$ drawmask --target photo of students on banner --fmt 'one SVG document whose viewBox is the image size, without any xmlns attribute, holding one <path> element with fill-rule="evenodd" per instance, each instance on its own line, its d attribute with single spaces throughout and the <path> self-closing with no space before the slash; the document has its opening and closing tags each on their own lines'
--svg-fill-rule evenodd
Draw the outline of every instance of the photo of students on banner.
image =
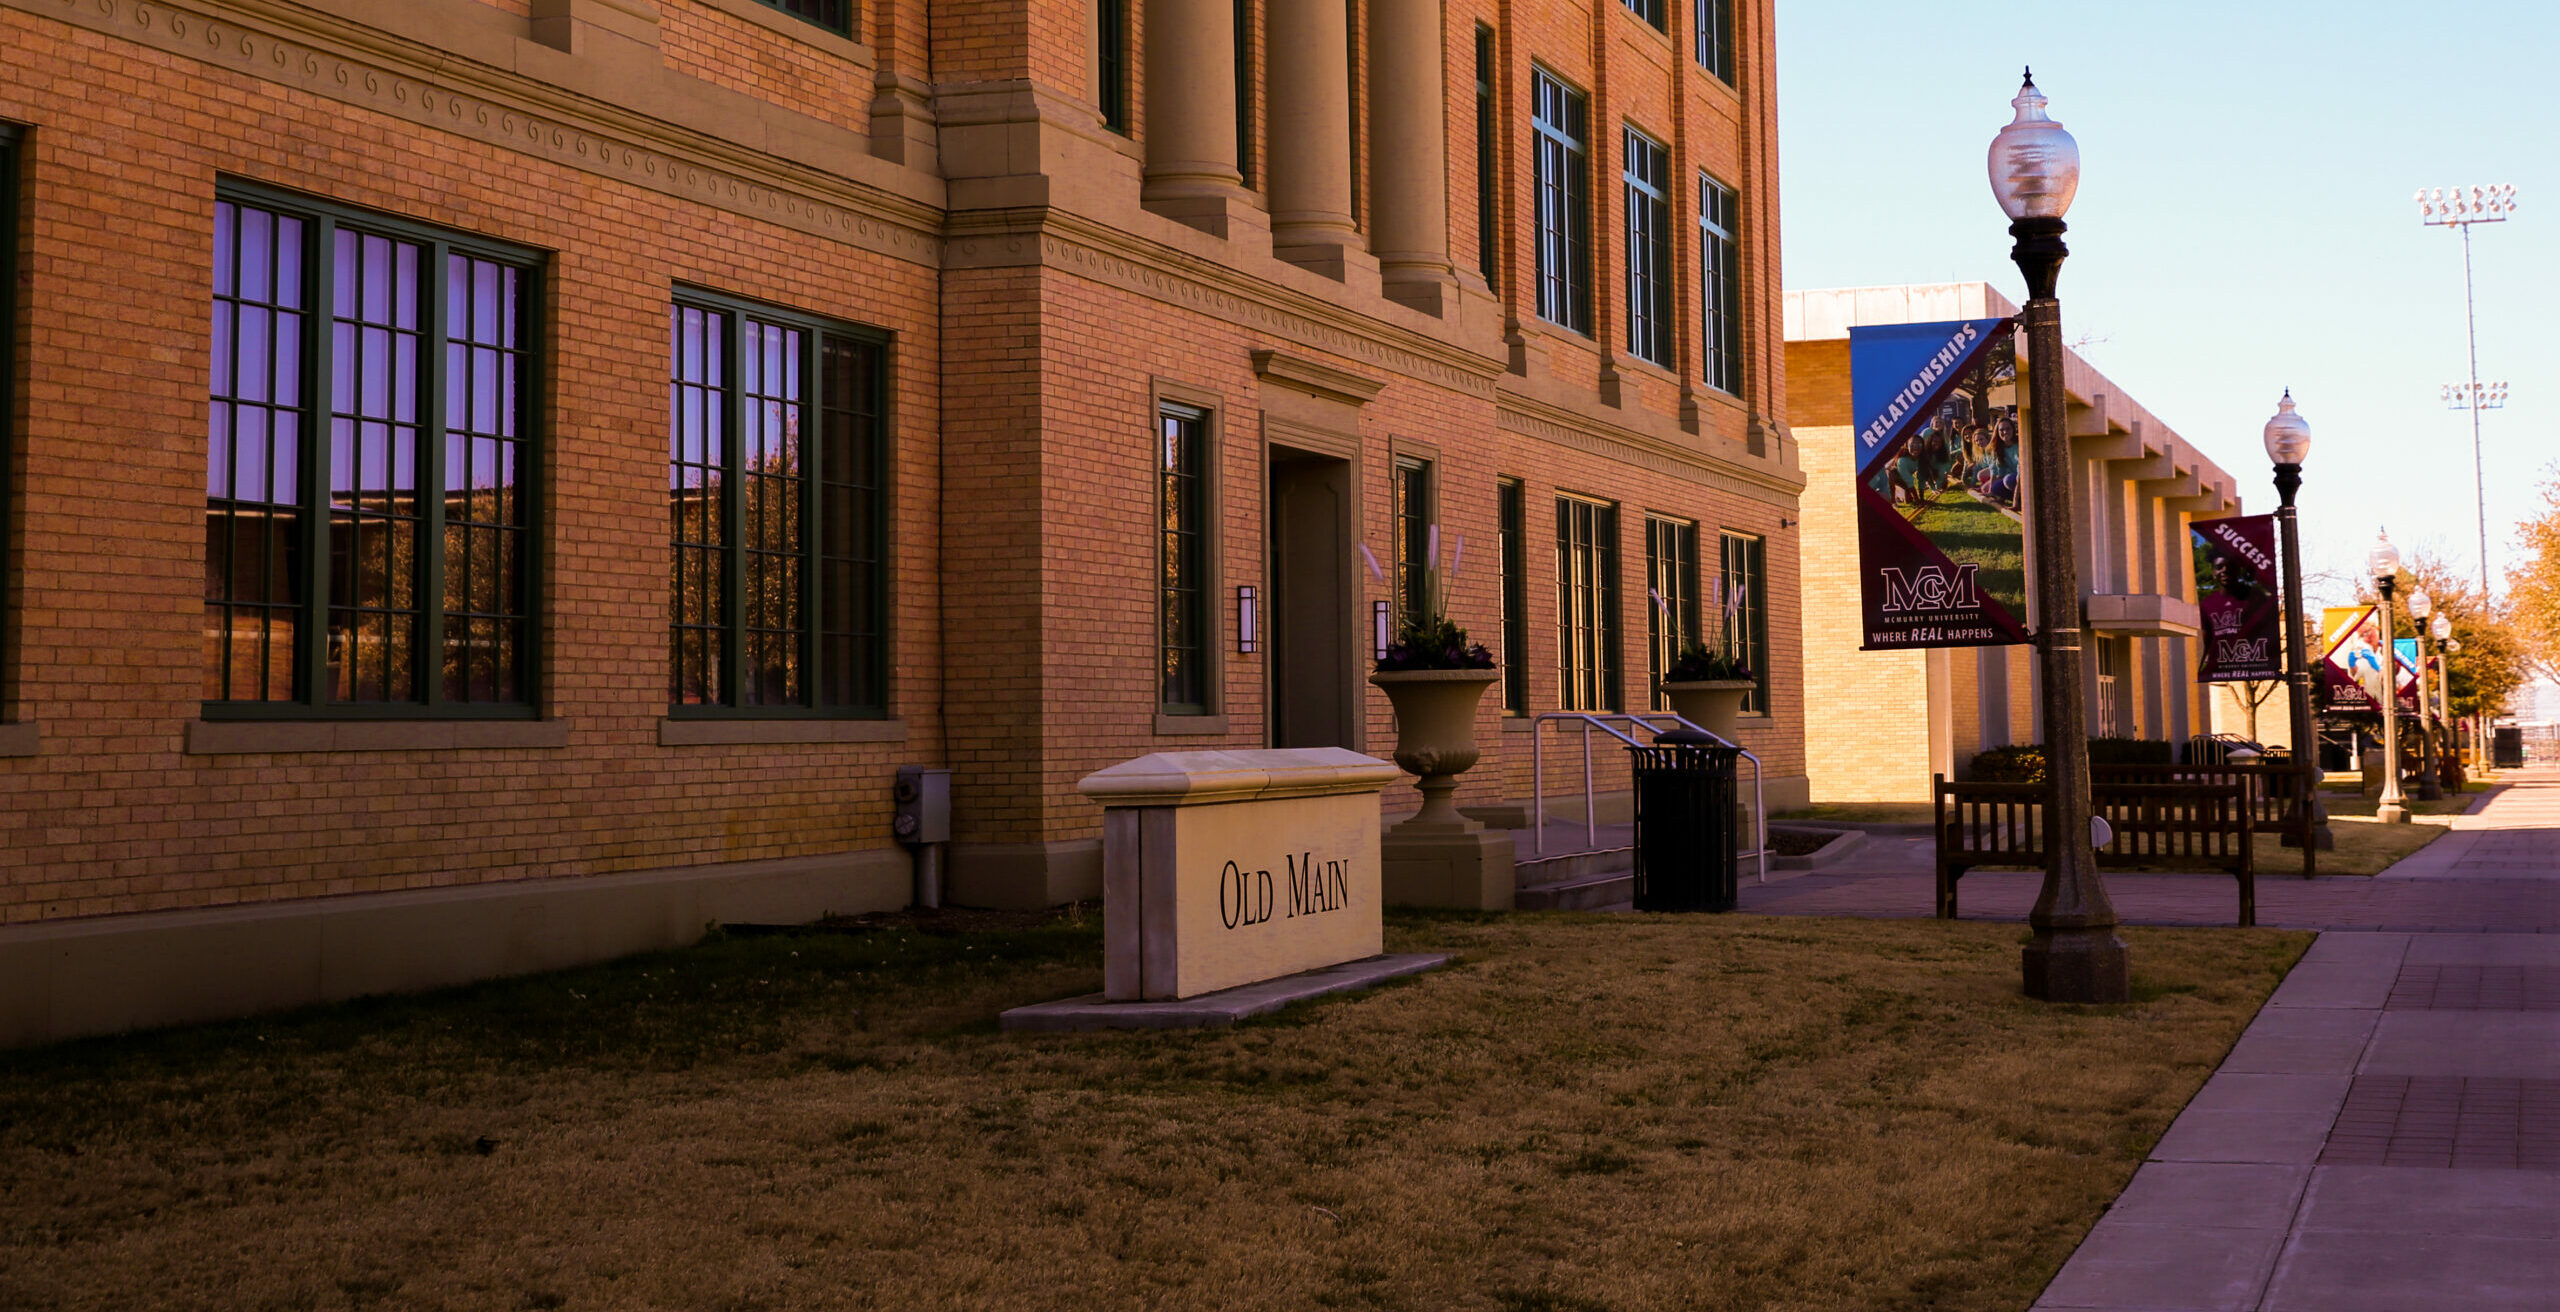
<svg viewBox="0 0 2560 1312">
<path fill-rule="evenodd" d="M 2275 528 L 2272 514 L 2198 521 L 2191 524 L 2192 554 L 2203 634 L 2197 682 L 2271 680 L 2281 678 L 2279 589 L 2274 558 Z"/>
<path fill-rule="evenodd" d="M 2322 657 L 2317 670 L 2319 688 L 2328 710 L 2339 713 L 2381 714 L 2384 674 L 2381 629 L 2376 606 L 2368 605 L 2326 608 L 2323 613 Z M 2417 710 L 2417 682 L 2414 668 L 2404 659 L 2397 666 L 2398 699 L 2404 713 L 2414 715 Z"/>
<path fill-rule="evenodd" d="M 1850 328 L 1853 397 L 1861 427 L 1854 434 L 1865 650 L 2002 645 L 2027 643 L 2023 451 L 2015 321 L 1998 319 Z"/>
</svg>

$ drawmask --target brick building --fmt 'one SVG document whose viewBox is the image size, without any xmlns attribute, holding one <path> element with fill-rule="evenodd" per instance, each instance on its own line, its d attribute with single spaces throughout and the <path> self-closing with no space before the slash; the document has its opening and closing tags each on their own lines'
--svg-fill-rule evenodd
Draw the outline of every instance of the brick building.
<svg viewBox="0 0 2560 1312">
<path fill-rule="evenodd" d="M 2034 649 L 2024 646 L 1864 652 L 1854 492 L 1850 327 L 2012 316 L 2018 308 L 1985 283 L 1964 283 L 1785 292 L 1783 300 L 1789 420 L 1803 447 L 1803 616 L 1805 695 L 1810 705 L 1856 705 L 1858 712 L 1809 720 L 1805 745 L 1813 797 L 1823 801 L 1927 801 L 1932 773 L 1963 779 L 1974 756 L 1990 747 L 2041 741 Z M 2217 727 L 2204 686 L 2196 684 L 2198 619 L 2188 523 L 2242 512 L 2237 481 L 2073 352 L 2065 363 L 2079 582 L 2084 604 L 2083 674 L 2089 734 L 2179 742 Z"/>
<path fill-rule="evenodd" d="M 1794 444 L 1777 412 L 1782 391 L 1770 0 L 1351 0 L 1347 5 L 1191 0 L 178 0 L 0 0 L 0 176 L 7 176 L 6 519 L 0 542 L 0 1040 L 86 1032 L 531 969 L 689 939 L 707 920 L 780 920 L 903 905 L 911 868 L 888 830 L 896 766 L 954 770 L 953 899 L 1029 907 L 1097 893 L 1099 814 L 1072 787 L 1089 770 L 1153 750 L 1336 743 L 1387 751 L 1392 718 L 1365 680 L 1371 603 L 1401 601 L 1433 528 L 1463 561 L 1451 609 L 1510 669 L 1462 800 L 1496 809 L 1527 792 L 1529 711 L 1646 706 L 1666 628 L 1747 647 L 1767 680 L 1745 731 L 1781 802 L 1802 794 Z M 1252 652 L 1237 640 L 1248 587 L 1264 622 Z"/>
</svg>

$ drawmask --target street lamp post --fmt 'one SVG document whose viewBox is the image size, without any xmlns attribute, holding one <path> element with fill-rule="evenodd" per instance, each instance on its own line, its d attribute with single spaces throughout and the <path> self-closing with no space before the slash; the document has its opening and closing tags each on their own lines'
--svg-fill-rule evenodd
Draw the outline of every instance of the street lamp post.
<svg viewBox="0 0 2560 1312">
<path fill-rule="evenodd" d="M 2383 823 L 2408 823 L 2410 818 L 2400 789 L 2398 756 L 2396 632 L 2392 603 L 2401 556 L 2384 534 L 2378 533 L 2376 546 L 2369 552 L 2367 564 L 2379 597 L 2378 618 L 2382 635 L 2381 650 L 2382 685 L 2379 698 L 2382 706 L 2384 768 L 2376 818 Z"/>
<path fill-rule="evenodd" d="M 2433 603 L 2427 591 L 2422 587 L 2413 590 L 2406 604 L 2416 633 L 2415 641 L 2418 712 L 2417 728 L 2420 740 L 2420 770 L 2417 793 L 2418 799 L 2424 801 L 2441 800 L 2442 794 L 2436 758 L 2435 739 L 2432 722 L 2434 706 L 2427 676 L 2428 620 L 2433 613 Z"/>
<path fill-rule="evenodd" d="M 2031 69 L 2012 104 L 2015 118 L 1996 135 L 1987 158 L 1991 188 L 2011 222 L 2012 258 L 2024 275 L 2029 297 L 2018 318 L 2027 335 L 2033 513 L 2046 767 L 2050 789 L 2044 881 L 2029 918 L 2033 936 L 2022 952 L 2023 989 L 2030 997 L 2057 1002 L 2119 1003 L 2129 998 L 2127 949 L 2116 933 L 2117 916 L 2096 868 L 2091 813 L 2080 632 L 2081 602 L 2077 577 L 2065 416 L 2064 351 L 2055 286 L 2067 252 L 2064 216 L 2076 191 L 2080 161 L 2075 139 L 2045 114 L 2046 99 L 2032 82 Z"/>
<path fill-rule="evenodd" d="M 2302 776 L 2298 801 L 2306 857 L 2305 874 L 2315 873 L 2316 859 L 2310 853 L 2335 847 L 2325 808 L 2318 795 L 2320 779 L 2317 732 L 2312 719 L 2310 681 L 2305 652 L 2302 577 L 2295 501 L 2311 439 L 2310 425 L 2297 413 L 2288 388 L 2262 434 L 2281 501 L 2277 516 L 2281 547 L 2283 612 L 2294 760 Z"/>
<path fill-rule="evenodd" d="M 2438 613 L 2432 622 L 2431 630 L 2438 658 L 2436 683 L 2438 720 L 2446 736 L 2443 750 L 2450 762 L 2458 765 L 2460 749 L 2458 729 L 2450 709 L 2450 656 L 2458 647 L 2451 637 L 2453 627 L 2449 616 Z"/>
</svg>

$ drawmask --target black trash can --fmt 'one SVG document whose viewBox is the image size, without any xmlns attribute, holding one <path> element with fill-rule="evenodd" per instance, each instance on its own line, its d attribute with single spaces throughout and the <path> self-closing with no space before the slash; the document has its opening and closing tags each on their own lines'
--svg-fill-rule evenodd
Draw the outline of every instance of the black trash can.
<svg viewBox="0 0 2560 1312">
<path fill-rule="evenodd" d="M 1724 745 L 1705 733 L 1677 729 L 1660 735 L 1653 746 L 1633 748 L 1635 820 L 1634 905 L 1638 911 L 1730 911 L 1737 905 L 1736 800 L 1738 748 Z"/>
</svg>

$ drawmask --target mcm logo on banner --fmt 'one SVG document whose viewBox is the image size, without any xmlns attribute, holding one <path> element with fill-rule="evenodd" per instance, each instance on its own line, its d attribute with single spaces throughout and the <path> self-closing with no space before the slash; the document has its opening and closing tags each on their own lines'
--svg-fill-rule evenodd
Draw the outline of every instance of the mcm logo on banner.
<svg viewBox="0 0 2560 1312">
<path fill-rule="evenodd" d="M 1900 568 L 1880 566 L 1878 573 L 1884 585 L 1885 593 L 1880 609 L 1885 614 L 1897 614 L 1971 608 L 1981 605 L 1976 580 L 1978 566 L 1971 564 L 1957 565 L 1951 574 L 1939 565 L 1931 564 L 1908 575 Z"/>
</svg>

